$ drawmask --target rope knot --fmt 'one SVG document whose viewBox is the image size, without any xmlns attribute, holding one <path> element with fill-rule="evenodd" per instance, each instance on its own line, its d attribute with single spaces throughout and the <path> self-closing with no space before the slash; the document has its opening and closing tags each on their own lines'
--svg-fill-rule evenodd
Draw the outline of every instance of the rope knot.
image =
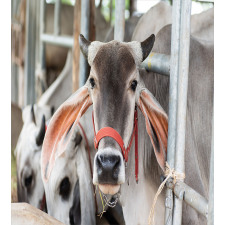
<svg viewBox="0 0 225 225">
<path fill-rule="evenodd" d="M 168 163 L 167 161 L 166 163 L 164 176 L 165 174 L 167 180 L 168 175 L 169 176 L 168 180 L 170 177 L 173 178 L 173 183 L 175 184 L 177 180 L 183 180 L 185 178 L 185 174 L 183 173 L 178 172 L 173 168 L 170 167 Z"/>
<path fill-rule="evenodd" d="M 166 163 L 164 176 L 165 174 L 165 178 L 166 177 L 159 187 L 154 198 L 152 206 L 150 211 L 149 220 L 149 225 L 151 225 L 154 215 L 154 211 L 157 200 L 157 199 L 159 195 L 163 189 L 166 183 L 169 178 L 173 178 L 173 184 L 175 185 L 178 179 L 179 180 L 183 180 L 185 178 L 185 174 L 183 173 L 178 172 L 173 168 L 170 167 L 167 161 Z"/>
</svg>

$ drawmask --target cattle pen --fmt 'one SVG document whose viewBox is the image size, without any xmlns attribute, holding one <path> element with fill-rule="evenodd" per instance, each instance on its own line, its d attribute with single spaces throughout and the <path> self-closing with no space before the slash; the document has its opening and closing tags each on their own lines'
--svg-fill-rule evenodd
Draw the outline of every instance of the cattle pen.
<svg viewBox="0 0 225 225">
<path fill-rule="evenodd" d="M 161 76 L 169 76 L 170 83 L 169 88 L 168 141 L 167 150 L 167 161 L 170 169 L 180 174 L 185 174 L 185 140 L 186 120 L 187 102 L 188 84 L 189 62 L 191 8 L 192 0 L 173 0 L 172 13 L 171 53 L 171 55 L 160 54 L 156 52 L 152 52 L 140 66 L 144 68 L 148 71 L 156 72 Z M 73 62 L 73 91 L 84 85 L 88 76 L 88 65 L 86 60 L 79 50 L 74 48 L 78 38 L 78 33 L 82 33 L 87 40 L 95 40 L 95 33 L 92 29 L 93 26 L 92 21 L 94 17 L 92 0 L 85 0 L 77 1 L 80 9 L 80 17 L 83 18 L 80 22 L 80 27 L 74 24 L 74 36 L 66 36 L 61 34 L 60 23 L 61 0 L 56 0 L 54 10 L 54 30 L 53 34 L 49 34 L 45 33 L 45 11 L 46 4 L 45 0 L 37 1 L 27 1 L 26 12 L 26 37 L 28 41 L 26 43 L 25 78 L 24 89 L 24 105 L 35 104 L 35 62 L 39 61 L 40 70 L 44 73 L 46 65 L 45 52 L 45 45 L 46 43 L 58 46 L 62 46 L 73 50 L 73 57 L 80 60 Z M 165 225 L 182 225 L 182 203 L 184 201 L 199 213 L 206 217 L 209 225 L 214 224 L 214 148 L 213 115 L 212 122 L 212 131 L 209 188 L 209 195 L 208 200 L 202 196 L 184 182 L 184 175 L 181 179 L 174 177 L 174 173 L 168 179 L 166 183 L 165 214 Z M 115 19 L 114 40 L 123 41 L 125 32 L 125 0 L 115 0 Z M 35 37 L 37 32 L 39 36 L 39 43 L 35 42 Z M 35 13 L 35 17 L 30 15 Z M 35 26 L 35 30 L 30 28 Z"/>
</svg>

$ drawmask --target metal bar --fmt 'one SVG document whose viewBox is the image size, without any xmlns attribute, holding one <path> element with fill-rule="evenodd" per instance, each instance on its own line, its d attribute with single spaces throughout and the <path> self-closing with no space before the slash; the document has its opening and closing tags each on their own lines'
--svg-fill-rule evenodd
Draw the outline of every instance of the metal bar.
<svg viewBox="0 0 225 225">
<path fill-rule="evenodd" d="M 170 76 L 169 99 L 169 113 L 168 130 L 168 134 L 167 157 L 167 161 L 171 168 L 174 168 L 175 151 L 176 141 L 176 125 L 177 103 L 177 92 L 178 72 L 179 66 L 178 61 L 179 57 L 180 37 L 180 28 L 181 24 L 180 23 L 181 7 L 180 0 L 173 0 L 172 16 L 172 20 L 171 43 L 171 47 L 170 70 Z M 168 187 L 166 191 L 165 208 L 165 225 L 171 225 L 173 221 L 172 219 L 173 211 L 173 193 Z"/>
<path fill-rule="evenodd" d="M 115 21 L 114 36 L 114 40 L 121 41 L 125 40 L 124 39 L 125 22 L 125 0 L 115 0 Z"/>
<path fill-rule="evenodd" d="M 37 58 L 36 63 L 35 69 L 38 66 L 36 65 L 40 62 L 38 62 L 40 58 L 40 42 L 41 44 L 40 39 L 40 15 L 41 17 L 40 13 L 41 1 L 37 1 L 36 6 L 36 60 Z"/>
<path fill-rule="evenodd" d="M 54 35 L 59 35 L 60 33 L 60 16 L 61 4 L 61 0 L 57 0 L 55 1 L 54 12 Z"/>
<path fill-rule="evenodd" d="M 208 201 L 201 195 L 189 186 L 183 182 L 178 181 L 175 185 L 173 183 L 171 179 L 171 181 L 166 183 L 167 187 L 174 191 L 174 193 L 177 198 L 181 200 L 183 200 L 189 205 L 201 214 L 205 216 L 207 219 L 208 215 Z"/>
<path fill-rule="evenodd" d="M 45 44 L 41 39 L 42 34 L 44 34 L 45 30 L 45 16 L 46 4 L 45 0 L 41 0 L 40 7 L 40 54 L 39 56 L 41 71 L 45 71 L 46 64 L 45 63 Z"/>
<path fill-rule="evenodd" d="M 143 67 L 148 71 L 150 71 L 158 73 L 164 75 L 170 75 L 170 57 L 169 55 L 161 54 L 153 52 L 151 53 L 150 53 L 148 57 L 142 62 L 141 67 Z"/>
<path fill-rule="evenodd" d="M 25 87 L 24 92 L 24 96 L 25 102 L 24 100 L 25 105 L 32 104 L 34 104 L 36 99 L 35 94 L 35 58 L 36 32 L 36 1 L 34 0 L 28 0 L 26 3 L 26 52 L 25 57 L 25 73 L 24 85 Z"/>
<path fill-rule="evenodd" d="M 212 134 L 211 151 L 210 169 L 209 192 L 209 202 L 208 219 L 208 225 L 213 225 L 214 223 L 214 116 L 213 114 L 212 123 Z"/>
<path fill-rule="evenodd" d="M 175 170 L 181 173 L 185 172 L 185 163 L 184 159 L 185 153 L 185 142 L 186 120 L 187 101 L 188 81 L 189 59 L 190 35 L 190 24 L 191 10 L 191 6 L 192 0 L 182 0 L 181 3 L 181 18 L 180 37 L 179 60 L 178 86 L 177 87 L 178 94 L 177 115 L 176 145 L 175 166 Z M 174 204 L 173 225 L 180 225 L 182 220 L 182 199 L 175 198 Z"/>
<path fill-rule="evenodd" d="M 82 0 L 81 3 L 81 34 L 83 34 L 86 39 L 89 39 L 89 35 L 90 19 L 90 0 Z M 79 81 L 79 85 L 80 87 L 84 85 L 87 79 L 88 75 L 88 66 L 87 62 L 82 53 L 80 55 L 80 68 Z"/>
<path fill-rule="evenodd" d="M 65 47 L 72 48 L 73 46 L 73 37 L 67 36 L 58 36 L 47 34 L 41 34 L 41 41 L 52 44 Z"/>
</svg>

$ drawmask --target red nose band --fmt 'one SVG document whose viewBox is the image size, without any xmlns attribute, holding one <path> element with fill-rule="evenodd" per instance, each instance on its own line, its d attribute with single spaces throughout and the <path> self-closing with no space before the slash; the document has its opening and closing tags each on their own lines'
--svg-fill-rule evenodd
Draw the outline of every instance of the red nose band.
<svg viewBox="0 0 225 225">
<path fill-rule="evenodd" d="M 105 137 L 110 137 L 114 139 L 119 145 L 122 151 L 122 152 L 124 156 L 125 151 L 125 149 L 124 145 L 123 140 L 119 134 L 116 130 L 110 127 L 105 127 L 101 129 L 100 129 L 95 137 L 94 142 L 96 150 L 97 148 L 98 150 L 98 145 L 101 139 Z M 127 161 L 125 157 L 124 157 L 126 162 Z"/>
<path fill-rule="evenodd" d="M 133 132 L 131 137 L 130 142 L 127 148 L 126 149 L 122 138 L 118 132 L 114 129 L 110 127 L 105 127 L 100 129 L 96 135 L 94 120 L 94 116 L 92 112 L 92 116 L 94 131 L 94 144 L 96 149 L 98 149 L 98 146 L 101 139 L 105 137 L 110 137 L 112 138 L 117 142 L 121 149 L 125 162 L 129 161 L 128 160 L 128 155 L 130 151 L 130 149 L 132 145 L 133 138 L 135 135 L 135 174 L 136 182 L 138 182 L 138 124 L 137 109 L 135 109 L 134 116 L 134 125 Z"/>
</svg>

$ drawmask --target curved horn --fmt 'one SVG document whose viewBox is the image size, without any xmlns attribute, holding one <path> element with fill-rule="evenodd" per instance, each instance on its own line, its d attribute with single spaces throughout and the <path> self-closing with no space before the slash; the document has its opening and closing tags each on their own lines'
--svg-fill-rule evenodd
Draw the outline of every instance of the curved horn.
<svg viewBox="0 0 225 225">
<path fill-rule="evenodd" d="M 36 143 L 39 147 L 40 146 L 44 143 L 43 142 L 45 134 L 45 116 L 43 115 L 40 129 L 36 138 Z"/>
<path fill-rule="evenodd" d="M 34 123 L 36 126 L 36 121 L 35 117 L 33 103 L 31 106 L 31 119 Z"/>
<path fill-rule="evenodd" d="M 146 41 L 141 42 L 141 47 L 143 56 L 142 61 L 143 61 L 147 58 L 151 51 L 153 47 L 155 40 L 155 36 L 153 33 L 152 35 L 145 40 Z"/>
<path fill-rule="evenodd" d="M 86 58 L 87 60 L 88 56 L 88 47 L 90 46 L 91 42 L 85 39 L 83 35 L 81 33 L 79 36 L 79 42 L 80 48 L 83 54 Z"/>
</svg>

